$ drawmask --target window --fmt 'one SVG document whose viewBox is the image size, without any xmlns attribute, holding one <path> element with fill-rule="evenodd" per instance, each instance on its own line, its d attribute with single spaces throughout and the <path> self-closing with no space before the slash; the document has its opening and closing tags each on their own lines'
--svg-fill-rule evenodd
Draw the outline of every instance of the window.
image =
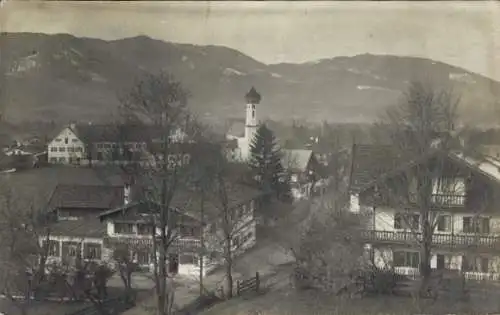
<svg viewBox="0 0 500 315">
<path fill-rule="evenodd" d="M 406 229 L 419 230 L 420 224 L 420 215 L 416 214 L 406 213 L 396 213 L 394 217 L 394 229 Z"/>
<path fill-rule="evenodd" d="M 153 230 L 153 226 L 146 224 L 142 223 L 144 224 L 138 224 L 137 227 L 137 231 L 139 235 L 152 235 Z"/>
<path fill-rule="evenodd" d="M 58 148 L 56 147 L 51 147 L 50 150 L 52 152 L 57 152 Z"/>
<path fill-rule="evenodd" d="M 488 273 L 489 267 L 489 259 L 485 257 L 475 256 L 468 257 L 466 256 L 462 256 L 462 271 L 467 272 L 475 272 Z"/>
<path fill-rule="evenodd" d="M 68 257 L 77 257 L 81 252 L 81 244 L 76 242 L 63 242 L 62 245 L 62 256 L 63 258 Z"/>
<path fill-rule="evenodd" d="M 451 231 L 451 216 L 449 215 L 440 215 L 438 218 L 437 226 L 437 230 L 441 232 L 446 232 Z"/>
<path fill-rule="evenodd" d="M 140 250 L 142 251 L 137 251 L 135 254 L 137 262 L 137 264 L 142 265 L 148 265 L 150 262 L 150 255 L 147 251 L 143 250 L 145 251 Z"/>
<path fill-rule="evenodd" d="M 81 147 L 75 147 L 75 152 L 82 152 L 83 150 L 83 148 Z"/>
<path fill-rule="evenodd" d="M 115 223 L 114 225 L 114 229 L 115 233 L 120 234 L 132 234 L 134 233 L 133 228 L 133 224 L 127 223 Z"/>
<path fill-rule="evenodd" d="M 50 160 L 51 163 L 56 163 L 57 162 L 57 158 L 55 157 L 51 157 Z"/>
<path fill-rule="evenodd" d="M 66 158 L 64 157 L 59 157 L 58 161 L 61 163 L 64 163 L 66 160 Z"/>
<path fill-rule="evenodd" d="M 449 255 L 437 254 L 436 257 L 436 269 L 440 270 L 449 269 L 450 269 L 450 266 L 451 258 Z"/>
<path fill-rule="evenodd" d="M 72 143 L 74 143 L 78 142 L 78 139 L 74 138 L 72 139 Z"/>
<path fill-rule="evenodd" d="M 394 267 L 409 267 L 418 268 L 419 266 L 419 252 L 398 251 L 394 251 L 396 252 L 393 252 L 393 263 Z"/>
<path fill-rule="evenodd" d="M 73 147 L 68 147 L 67 150 L 69 152 L 74 152 L 75 150 L 75 148 Z"/>
<path fill-rule="evenodd" d="M 69 139 L 66 137 L 64 141 L 66 145 L 67 144 L 69 143 Z"/>
<path fill-rule="evenodd" d="M 47 252 L 48 256 L 53 256 L 58 257 L 60 256 L 60 252 L 59 241 L 51 240 L 49 240 L 47 246 L 47 241 L 43 241 L 44 250 L 46 245 L 47 247 Z"/>
<path fill-rule="evenodd" d="M 179 263 L 182 264 L 186 264 L 199 265 L 199 260 L 197 255 L 195 254 L 187 253 L 189 254 L 181 254 L 179 257 Z"/>
<path fill-rule="evenodd" d="M 440 195 L 452 195 L 461 196 L 465 195 L 465 182 L 463 178 L 442 178 L 433 180 L 433 193 Z"/>
<path fill-rule="evenodd" d="M 489 233 L 490 229 L 490 218 L 482 217 L 463 217 L 463 232 L 468 233 L 485 233 L 485 234 Z"/>
<path fill-rule="evenodd" d="M 87 259 L 96 259 L 100 260 L 102 257 L 101 245 L 97 243 L 84 243 L 84 258 Z"/>
<path fill-rule="evenodd" d="M 103 153 L 99 151 L 97 153 L 96 159 L 99 160 L 103 160 Z"/>
<path fill-rule="evenodd" d="M 66 150 L 66 148 L 64 147 L 59 147 L 59 152 L 65 152 Z"/>
</svg>

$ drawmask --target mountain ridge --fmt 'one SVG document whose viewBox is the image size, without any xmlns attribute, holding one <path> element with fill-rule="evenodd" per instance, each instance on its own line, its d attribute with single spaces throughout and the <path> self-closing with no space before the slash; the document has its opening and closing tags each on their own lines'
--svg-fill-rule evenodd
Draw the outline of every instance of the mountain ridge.
<svg viewBox="0 0 500 315">
<path fill-rule="evenodd" d="M 34 119 L 65 121 L 77 119 L 100 121 L 112 117 L 118 105 L 118 95 L 125 93 L 142 74 L 164 70 L 173 74 L 193 94 L 189 104 L 197 114 L 209 120 L 223 121 L 230 117 L 242 117 L 244 113 L 243 95 L 254 85 L 263 97 L 259 110 L 260 117 L 281 120 L 301 118 L 313 121 L 373 121 L 386 106 L 398 102 L 411 80 L 425 80 L 435 85 L 437 89 L 453 89 L 462 100 L 461 115 L 474 123 L 497 123 L 500 95 L 500 83 L 488 77 L 445 63 L 420 57 L 364 54 L 327 58 L 301 63 L 284 63 L 266 64 L 230 47 L 211 45 L 204 46 L 191 44 L 167 42 L 142 35 L 110 41 L 92 38 L 82 38 L 67 34 L 15 33 L 0 33 L 1 57 L 0 64 L 2 93 L 1 98 L 6 119 L 16 121 Z"/>
</svg>

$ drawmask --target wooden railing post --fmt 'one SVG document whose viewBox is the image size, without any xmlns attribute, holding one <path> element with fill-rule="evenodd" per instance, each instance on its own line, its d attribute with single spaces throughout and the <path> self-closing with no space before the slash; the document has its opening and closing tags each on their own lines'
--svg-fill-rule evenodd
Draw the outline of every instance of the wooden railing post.
<svg viewBox="0 0 500 315">
<path fill-rule="evenodd" d="M 259 272 L 256 272 L 256 291 L 259 292 L 260 285 L 260 281 Z"/>
</svg>

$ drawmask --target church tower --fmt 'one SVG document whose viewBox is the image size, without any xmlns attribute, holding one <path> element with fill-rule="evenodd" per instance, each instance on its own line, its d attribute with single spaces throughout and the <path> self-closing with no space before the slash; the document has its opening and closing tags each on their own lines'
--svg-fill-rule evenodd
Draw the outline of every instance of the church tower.
<svg viewBox="0 0 500 315">
<path fill-rule="evenodd" d="M 250 146 L 253 140 L 258 128 L 258 123 L 256 110 L 256 106 L 260 103 L 261 99 L 261 95 L 256 91 L 254 87 L 252 87 L 249 92 L 245 95 L 246 107 L 245 133 L 244 136 L 247 148 L 242 150 L 242 154 L 245 160 L 249 158 L 250 150 Z"/>
</svg>

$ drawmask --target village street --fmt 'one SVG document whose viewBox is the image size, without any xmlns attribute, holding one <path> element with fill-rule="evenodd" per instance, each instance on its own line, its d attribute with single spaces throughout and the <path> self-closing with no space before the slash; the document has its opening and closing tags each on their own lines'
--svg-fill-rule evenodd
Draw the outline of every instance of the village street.
<svg viewBox="0 0 500 315">
<path fill-rule="evenodd" d="M 279 276 L 280 280 L 277 280 L 279 267 L 287 264 L 291 262 L 291 257 L 277 244 L 265 239 L 261 239 L 255 247 L 236 259 L 233 277 L 235 281 L 241 279 L 246 279 L 254 276 L 256 272 L 259 272 L 264 286 L 268 286 L 277 281 L 281 282 L 288 276 Z M 199 294 L 199 284 L 197 280 L 192 278 L 178 276 L 174 279 L 177 286 L 175 293 L 175 304 L 176 308 L 181 308 L 194 300 Z M 224 270 L 219 268 L 204 279 L 206 289 L 210 291 L 224 285 Z M 146 274 L 135 274 L 133 277 L 133 286 L 138 289 L 150 289 L 152 293 L 154 285 L 150 275 Z M 153 295 L 147 295 L 140 305 L 124 313 L 124 315 L 143 315 L 144 309 L 154 305 L 155 301 Z M 121 280 L 117 274 L 109 282 L 109 286 L 122 286 Z"/>
</svg>

